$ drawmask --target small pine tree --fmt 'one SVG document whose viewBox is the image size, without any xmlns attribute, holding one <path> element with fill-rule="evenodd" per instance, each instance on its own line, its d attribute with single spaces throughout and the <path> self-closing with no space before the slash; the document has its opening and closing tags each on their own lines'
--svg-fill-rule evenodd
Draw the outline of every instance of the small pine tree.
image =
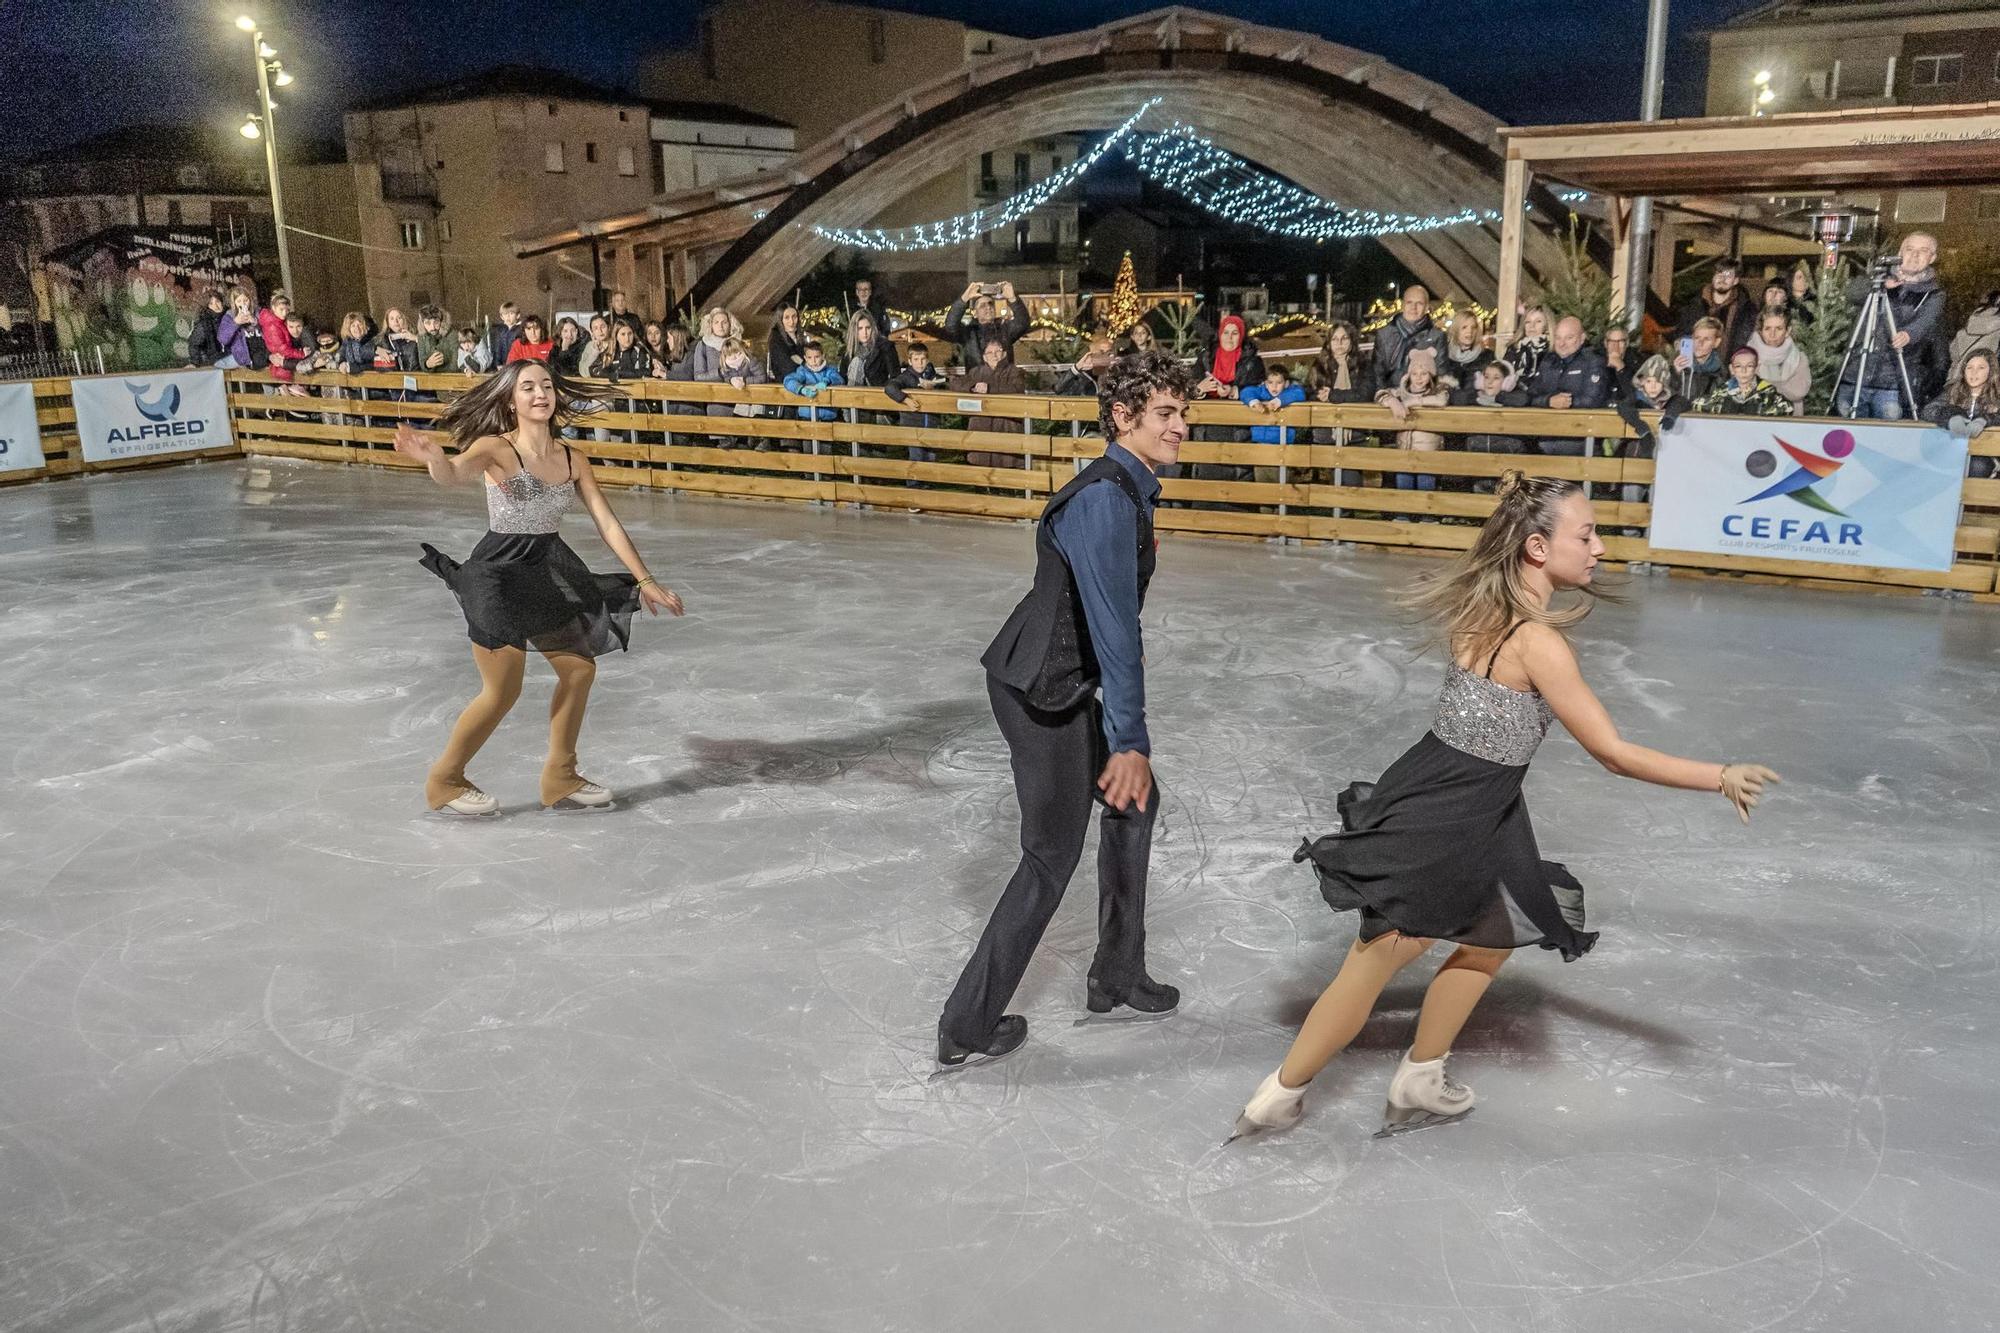
<svg viewBox="0 0 2000 1333">
<path fill-rule="evenodd" d="M 1110 332 L 1120 335 L 1139 321 L 1142 312 L 1137 280 L 1131 254 L 1128 249 L 1124 254 L 1117 272 L 1105 315 Z"/>
<path fill-rule="evenodd" d="M 1553 322 L 1567 316 L 1578 317 L 1591 341 L 1599 340 L 1609 325 L 1625 322 L 1624 307 L 1612 308 L 1612 277 L 1589 256 L 1588 247 L 1591 229 L 1572 217 L 1569 236 L 1562 244 L 1561 266 L 1546 276 L 1542 296 Z"/>
<path fill-rule="evenodd" d="M 1834 268 L 1821 267 L 1817 273 L 1813 323 L 1793 329 L 1793 336 L 1806 356 L 1811 370 L 1811 386 L 1805 402 L 1805 409 L 1809 414 L 1824 415 L 1832 413 L 1837 376 L 1853 326 L 1853 314 L 1848 303 L 1846 289 L 1852 274 L 1850 263 L 1843 258 Z"/>
</svg>

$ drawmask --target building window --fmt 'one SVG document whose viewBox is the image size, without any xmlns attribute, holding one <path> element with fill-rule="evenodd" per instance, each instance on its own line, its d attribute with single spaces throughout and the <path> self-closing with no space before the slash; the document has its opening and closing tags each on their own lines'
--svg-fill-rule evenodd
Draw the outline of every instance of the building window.
<svg viewBox="0 0 2000 1333">
<path fill-rule="evenodd" d="M 564 156 L 564 146 L 560 141 L 545 144 L 545 171 L 549 173 L 562 173 L 566 171 Z"/>
<path fill-rule="evenodd" d="M 656 195 L 665 194 L 666 187 L 665 146 L 659 146 L 649 152 L 652 192 Z"/>
<path fill-rule="evenodd" d="M 1837 84 L 1834 68 L 1806 71 L 1801 77 L 1799 94 L 1800 100 L 1828 100 L 1836 95 Z"/>
<path fill-rule="evenodd" d="M 399 235 L 402 248 L 410 250 L 420 250 L 424 248 L 422 221 L 405 219 L 399 222 Z"/>
<path fill-rule="evenodd" d="M 1024 217 L 1017 221 L 1015 231 L 1015 246 L 1017 253 L 1024 253 L 1031 239 L 1031 224 L 1029 219 Z"/>
<path fill-rule="evenodd" d="M 198 165 L 186 164 L 177 168 L 176 175 L 177 183 L 186 188 L 199 188 L 202 181 L 202 168 Z"/>
<path fill-rule="evenodd" d="M 1939 223 L 1945 221 L 1947 192 L 1941 189 L 1930 190 L 1904 190 L 1897 194 L 1895 205 L 1895 218 L 1898 223 Z"/>
<path fill-rule="evenodd" d="M 584 146 L 585 151 L 584 155 L 586 163 L 595 164 L 598 160 L 597 147 L 596 143 L 587 141 Z"/>
<path fill-rule="evenodd" d="M 1963 69 L 1963 55 L 1959 53 L 1914 57 L 1911 63 L 1912 87 L 1926 88 L 1955 86 L 1961 81 Z"/>
<path fill-rule="evenodd" d="M 546 114 L 551 117 L 555 117 L 558 113 L 558 104 L 554 102 L 545 103 Z"/>
<path fill-rule="evenodd" d="M 1029 154 L 1024 153 L 1016 153 L 1014 159 L 1014 180 L 1016 189 L 1023 189 L 1029 184 L 1031 166 Z"/>
<path fill-rule="evenodd" d="M 622 146 L 618 148 L 617 159 L 617 170 L 619 175 L 629 177 L 636 175 L 636 161 L 634 148 L 627 146 Z"/>
<path fill-rule="evenodd" d="M 1980 191 L 1976 199 L 1976 219 L 1982 221 L 1991 221 L 2000 220 L 2000 191 Z"/>
<path fill-rule="evenodd" d="M 871 64 L 886 64 L 887 50 L 886 18 L 881 16 L 872 16 L 869 21 L 868 33 Z"/>
<path fill-rule="evenodd" d="M 439 218 L 436 223 L 438 240 L 442 243 L 449 243 L 452 239 L 450 219 Z"/>
<path fill-rule="evenodd" d="M 704 76 L 709 81 L 719 81 L 719 68 L 714 15 L 704 15 L 700 22 L 699 33 L 699 53 Z"/>
<path fill-rule="evenodd" d="M 168 199 L 167 204 L 166 221 L 169 226 L 180 226 L 183 220 L 181 202 L 176 199 Z"/>
<path fill-rule="evenodd" d="M 627 123 L 629 115 L 627 110 L 622 109 L 618 111 L 618 119 L 620 123 Z"/>
</svg>

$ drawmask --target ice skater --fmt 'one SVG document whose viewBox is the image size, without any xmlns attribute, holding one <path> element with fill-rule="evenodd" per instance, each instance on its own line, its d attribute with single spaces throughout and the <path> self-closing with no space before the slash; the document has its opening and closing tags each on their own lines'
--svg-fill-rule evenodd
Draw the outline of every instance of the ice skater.
<svg viewBox="0 0 2000 1333">
<path fill-rule="evenodd" d="M 1152 517 L 1161 488 L 1155 472 L 1176 462 L 1187 428 L 1185 409 L 1193 385 L 1186 369 L 1160 353 L 1136 353 L 1115 363 L 1104 375 L 1098 399 L 1107 452 L 1060 489 L 1046 505 L 1037 527 L 1034 583 L 982 657 L 992 709 L 1009 750 L 1020 814 L 1022 856 L 938 1022 L 937 1060 L 943 1068 L 963 1067 L 971 1057 L 999 1058 L 1020 1047 L 1027 1035 L 1026 1019 L 1004 1013 L 1080 859 L 1094 803 L 1102 806 L 1098 860 L 1100 937 L 1087 982 L 1087 1007 L 1100 1015 L 1128 1005 L 1136 1014 L 1165 1015 L 1177 1009 L 1180 991 L 1147 975 L 1143 914 L 1155 805 L 1146 720 L 1140 613 L 1156 564 Z"/>
<path fill-rule="evenodd" d="M 1343 830 L 1305 843 L 1293 859 L 1312 862 L 1329 907 L 1360 912 L 1358 935 L 1337 975 L 1310 1011 L 1282 1066 L 1263 1081 L 1239 1117 L 1233 1137 L 1291 1126 L 1302 1116 L 1305 1087 L 1358 1034 L 1389 978 L 1442 939 L 1457 944 L 1426 990 L 1413 1041 L 1390 1081 L 1381 1136 L 1458 1119 L 1473 1108 L 1475 1095 L 1446 1071 L 1452 1044 L 1510 950 L 1536 944 L 1574 962 L 1592 947 L 1598 933 L 1584 929 L 1583 888 L 1561 864 L 1541 860 L 1521 789 L 1530 762 L 1552 719 L 1562 724 L 1610 773 L 1669 787 L 1721 793 L 1746 821 L 1774 772 L 1760 765 L 1681 759 L 1626 741 L 1585 682 L 1564 631 L 1588 614 L 1593 571 L 1604 550 L 1581 484 L 1508 472 L 1497 490 L 1497 504 L 1468 553 L 1416 592 L 1412 601 L 1441 624 L 1451 656 L 1431 730 L 1372 784 L 1352 784 L 1337 799 Z M 1581 602 L 1559 610 L 1551 600 L 1570 590 L 1587 594 Z"/>
<path fill-rule="evenodd" d="M 684 613 L 681 599 L 651 576 L 594 478 L 589 463 L 555 433 L 584 413 L 576 389 L 539 360 L 515 361 L 457 398 L 438 423 L 459 448 L 450 454 L 431 436 L 403 422 L 394 437 L 397 450 L 421 461 L 438 484 L 452 486 L 484 478 L 490 529 L 462 565 L 425 543 L 422 564 L 446 582 L 461 603 L 483 688 L 461 714 L 425 785 L 429 809 L 472 817 L 496 814 L 499 802 L 468 779 L 465 769 L 520 697 L 528 647 L 544 654 L 557 676 L 551 708 L 549 749 L 539 786 L 544 807 L 574 809 L 609 806 L 614 795 L 577 772 L 577 746 L 598 655 L 627 646 L 634 611 Z M 560 520 L 580 499 L 605 543 L 629 573 L 594 574 L 558 535 Z"/>
</svg>

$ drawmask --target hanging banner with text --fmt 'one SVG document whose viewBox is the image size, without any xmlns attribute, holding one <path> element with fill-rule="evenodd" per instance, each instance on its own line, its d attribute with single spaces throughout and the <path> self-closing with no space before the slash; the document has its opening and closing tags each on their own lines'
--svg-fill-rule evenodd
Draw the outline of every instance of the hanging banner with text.
<svg viewBox="0 0 2000 1333">
<path fill-rule="evenodd" d="M 1659 437 L 1649 543 L 1656 549 L 1937 572 L 1951 569 L 1968 453 L 1967 441 L 1935 427 L 1779 418 L 1735 419 L 1687 416 Z"/>
<path fill-rule="evenodd" d="M 32 383 L 26 382 L 0 383 L 0 471 L 38 469 L 45 466 Z"/>
<path fill-rule="evenodd" d="M 120 376 L 81 378 L 70 381 L 83 459 L 89 462 L 104 462 L 233 446 L 223 373 L 217 369 Z"/>
</svg>

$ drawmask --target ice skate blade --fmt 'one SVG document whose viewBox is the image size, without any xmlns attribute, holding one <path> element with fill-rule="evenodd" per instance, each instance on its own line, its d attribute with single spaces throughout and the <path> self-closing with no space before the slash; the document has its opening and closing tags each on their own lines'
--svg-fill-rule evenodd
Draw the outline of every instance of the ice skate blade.
<svg viewBox="0 0 2000 1333">
<path fill-rule="evenodd" d="M 992 1065 L 1004 1060 L 1016 1053 L 1019 1047 L 999 1055 L 971 1055 L 958 1063 L 949 1065 L 941 1065 L 927 1077 L 926 1083 L 935 1083 L 945 1078 L 974 1069 Z"/>
<path fill-rule="evenodd" d="M 1416 1108 L 1398 1108 L 1392 1104 L 1385 1107 L 1383 1126 L 1371 1136 L 1376 1139 L 1385 1139 L 1433 1127 L 1459 1122 L 1469 1116 L 1476 1107 L 1451 1115 L 1441 1115 Z"/>
<path fill-rule="evenodd" d="M 441 807 L 426 811 L 426 816 L 445 822 L 464 822 L 498 818 L 502 812 L 499 808 L 477 812 L 470 812 Z"/>
<path fill-rule="evenodd" d="M 1088 1013 L 1083 1017 L 1073 1020 L 1072 1027 L 1142 1024 L 1157 1022 L 1172 1018 L 1178 1014 L 1179 1008 L 1156 1012 L 1145 1012 L 1121 1007 L 1123 1012 L 1116 1010 L 1105 1013 Z"/>
<path fill-rule="evenodd" d="M 544 807 L 545 812 L 556 814 L 598 813 L 612 811 L 618 808 L 615 800 L 594 804 L 587 804 L 565 797 L 557 802 Z"/>
</svg>

